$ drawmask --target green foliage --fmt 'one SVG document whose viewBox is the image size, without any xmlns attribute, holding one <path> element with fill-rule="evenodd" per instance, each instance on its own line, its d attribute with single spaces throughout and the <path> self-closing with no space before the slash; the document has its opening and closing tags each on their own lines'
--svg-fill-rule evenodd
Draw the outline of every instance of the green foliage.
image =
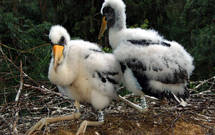
<svg viewBox="0 0 215 135">
<path fill-rule="evenodd" d="M 95 42 L 97 40 L 98 32 L 99 34 L 100 22 L 100 7 L 102 3 L 102 1 L 98 1 L 93 0 L 89 1 L 82 0 L 78 1 L 73 0 L 69 1 L 63 1 L 61 4 L 57 3 L 57 10 L 56 14 L 57 20 L 56 22 L 66 27 L 71 36 L 74 36 L 79 37 L 83 39 Z"/>
<path fill-rule="evenodd" d="M 194 57 L 195 59 L 196 72 L 194 74 L 195 77 L 201 78 L 205 78 L 208 76 L 213 76 L 215 75 L 215 71 L 213 68 L 215 65 L 215 53 L 212 51 L 215 50 L 215 24 L 214 26 L 215 18 L 215 9 L 214 11 L 215 6 L 215 2 L 212 0 L 190 0 L 192 1 L 187 1 L 183 12 L 181 21 L 183 24 L 184 29 L 184 33 L 188 36 L 184 38 L 187 40 L 183 42 L 191 47 L 190 51 Z"/>
<path fill-rule="evenodd" d="M 48 65 L 50 60 L 51 48 L 49 45 L 48 33 L 51 25 L 58 24 L 63 25 L 68 31 L 73 39 L 80 38 L 97 43 L 97 38 L 99 31 L 101 20 L 100 9 L 103 1 L 97 0 L 85 1 L 87 0 L 68 0 L 64 1 L 54 0 L 34 0 L 30 1 L 26 0 L 20 0 L 8 1 L 4 0 L 0 2 L 0 42 L 8 46 L 7 48 L 2 46 L 4 53 L 18 66 L 21 59 L 23 63 L 23 70 L 33 78 L 36 80 L 47 80 Z M 186 49 L 194 58 L 196 69 L 191 79 L 196 80 L 215 75 L 215 53 L 213 52 L 215 49 L 215 4 L 214 0 L 142 0 L 124 0 L 126 4 L 127 23 L 127 27 L 140 27 L 144 29 L 154 29 L 156 30 L 167 39 L 176 41 L 183 45 Z M 15 70 L 13 66 L 0 57 L 1 64 L 0 69 L 1 72 L 10 72 L 10 79 L 4 79 L 6 85 L 10 84 L 14 85 L 19 82 L 19 71 Z M 108 45 L 107 31 L 103 40 L 98 43 L 107 45 L 102 49 L 106 52 L 113 52 Z"/>
<path fill-rule="evenodd" d="M 103 51 L 105 51 L 107 53 L 112 53 L 112 49 L 109 47 L 103 47 Z"/>
<path fill-rule="evenodd" d="M 143 29 L 147 29 L 149 26 L 149 20 L 148 19 L 144 19 L 144 20 L 143 24 L 137 25 L 139 24 L 135 24 L 131 26 L 129 27 L 131 28 L 137 28 L 138 27 Z"/>
<path fill-rule="evenodd" d="M 196 76 L 206 75 L 213 76 L 215 75 L 214 71 L 215 61 L 215 52 L 214 54 L 215 46 L 215 25 L 206 25 L 205 27 L 193 30 L 192 29 L 191 38 L 193 47 L 191 50 L 194 57 L 195 58 L 195 62 L 196 68 L 200 70 L 202 72 L 196 72 L 195 75 Z"/>
<path fill-rule="evenodd" d="M 51 24 L 51 23 L 44 21 L 39 24 L 37 18 L 32 18 L 29 14 L 29 12 L 22 12 L 23 9 L 16 13 L 12 11 L 7 8 L 11 5 L 7 3 L 0 8 L 0 42 L 4 44 L 3 49 L 4 53 L 18 66 L 21 59 L 23 63 L 23 70 L 29 75 L 34 78 L 39 78 L 39 81 L 43 79 L 47 80 L 47 69 L 48 69 L 47 65 L 50 60 L 50 52 L 51 50 L 47 43 L 48 39 L 47 37 Z M 13 85 L 14 79 L 17 84 L 19 81 L 19 70 L 15 69 L 13 65 L 9 64 L 6 60 L 1 58 L 1 65 L 0 70 L 4 72 L 10 72 L 11 78 L 4 80 L 11 85 Z M 39 12 L 39 7 L 38 9 L 32 8 L 28 8 L 28 11 L 32 11 L 30 13 Z M 17 5 L 17 9 L 23 7 L 26 3 Z M 35 47 L 39 46 L 46 43 L 46 46 L 36 48 Z M 36 7 L 35 3 L 31 3 Z M 30 49 L 34 48 L 36 49 Z"/>
</svg>

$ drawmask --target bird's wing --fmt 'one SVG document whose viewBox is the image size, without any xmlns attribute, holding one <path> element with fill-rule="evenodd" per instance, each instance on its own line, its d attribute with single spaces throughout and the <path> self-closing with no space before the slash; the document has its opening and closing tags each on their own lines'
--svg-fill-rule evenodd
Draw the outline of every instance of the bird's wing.
<svg viewBox="0 0 215 135">
<path fill-rule="evenodd" d="M 144 65 L 146 65 L 147 73 L 149 77 L 153 76 L 157 80 L 159 80 L 163 75 L 166 76 L 162 79 L 162 81 L 166 79 L 165 77 L 169 76 L 170 74 L 170 79 L 167 78 L 167 82 L 174 83 L 176 83 L 176 79 L 180 82 L 189 77 L 191 74 L 194 68 L 193 63 L 193 59 L 192 57 L 181 45 L 174 41 L 168 41 L 166 40 L 155 31 L 153 30 L 146 30 L 138 28 L 134 29 L 127 29 L 121 32 L 122 38 L 117 49 L 117 54 L 119 51 L 119 55 L 123 55 L 124 59 L 133 59 L 131 58 L 138 59 Z M 156 74 L 155 75 L 152 73 L 156 72 Z"/>
<path fill-rule="evenodd" d="M 128 39 L 127 41 L 134 45 L 146 46 L 155 45 L 160 45 L 168 47 L 172 46 L 167 42 L 163 41 L 154 41 L 147 39 L 149 40 L 143 39 L 139 39 L 133 40 L 135 39 L 131 40 Z"/>
<path fill-rule="evenodd" d="M 179 67 L 178 68 L 178 70 L 176 69 L 169 68 L 168 65 L 164 65 L 167 64 L 172 64 L 173 66 L 180 66 L 174 63 L 169 63 L 168 61 L 164 61 L 167 63 L 163 64 L 158 63 L 151 61 L 149 62 L 152 64 L 148 65 L 147 65 L 142 61 L 137 58 L 133 58 L 131 59 L 125 59 L 127 60 L 120 62 L 125 64 L 123 65 L 128 65 L 126 66 L 135 74 L 133 75 L 140 76 L 144 76 L 151 80 L 154 80 L 159 81 L 163 83 L 169 84 L 184 83 L 187 79 L 188 78 L 187 73 L 183 68 Z M 122 65 L 124 64 L 120 64 Z"/>
<path fill-rule="evenodd" d="M 89 80 L 95 89 L 96 90 L 101 91 L 103 94 L 112 96 L 114 91 L 119 87 L 121 81 L 120 76 L 121 78 L 120 66 L 113 54 L 104 53 L 97 45 L 88 43 L 88 44 L 84 46 L 85 48 L 83 52 L 82 53 L 82 59 L 81 61 L 83 62 L 84 68 L 88 74 L 89 78 Z"/>
<path fill-rule="evenodd" d="M 183 62 L 183 58 L 178 57 L 177 52 L 178 51 L 174 52 L 170 49 L 171 43 L 161 42 L 163 44 L 155 44 L 149 43 L 143 40 L 130 40 L 123 42 L 119 47 L 118 46 L 114 52 L 114 53 L 117 59 L 120 61 L 121 65 L 123 64 L 129 68 L 131 69 L 131 71 L 139 75 L 143 75 L 149 79 L 152 80 L 160 81 L 160 82 L 168 84 L 183 83 L 188 79 L 188 76 L 187 69 L 183 66 L 187 64 Z"/>
<path fill-rule="evenodd" d="M 113 93 L 119 88 L 121 81 L 120 76 L 121 78 L 120 68 L 119 64 L 118 64 L 113 56 L 110 57 L 112 57 L 111 59 L 105 56 L 105 54 L 93 54 L 91 55 L 87 58 L 92 60 L 88 62 L 92 64 L 88 64 L 91 65 L 92 65 L 91 70 L 93 72 L 89 72 L 92 74 L 92 81 L 96 90 L 100 91 L 106 95 L 108 95 L 112 96 Z M 95 55 L 95 58 L 94 56 L 92 55 Z M 94 57 L 94 59 L 92 58 Z M 96 65 L 95 63 L 96 61 Z"/>
</svg>

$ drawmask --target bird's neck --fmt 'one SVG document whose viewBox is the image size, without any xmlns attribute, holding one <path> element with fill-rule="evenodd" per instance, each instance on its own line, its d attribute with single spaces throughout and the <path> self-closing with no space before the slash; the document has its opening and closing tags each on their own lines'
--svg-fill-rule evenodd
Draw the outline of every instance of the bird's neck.
<svg viewBox="0 0 215 135">
<path fill-rule="evenodd" d="M 112 48 L 113 49 L 114 49 L 118 46 L 122 36 L 121 37 L 122 31 L 124 31 L 126 28 L 126 15 L 124 11 L 116 11 L 115 24 L 111 27 L 109 29 L 109 42 Z"/>
<path fill-rule="evenodd" d="M 109 44 L 111 45 L 112 49 L 115 49 L 119 44 L 122 39 L 122 37 L 123 31 L 127 28 L 120 29 L 110 28 L 109 31 Z"/>
<path fill-rule="evenodd" d="M 116 14 L 115 17 L 115 23 L 113 27 L 113 29 L 119 30 L 119 31 L 126 28 L 126 16 L 125 11 L 116 11 L 115 14 Z"/>
</svg>

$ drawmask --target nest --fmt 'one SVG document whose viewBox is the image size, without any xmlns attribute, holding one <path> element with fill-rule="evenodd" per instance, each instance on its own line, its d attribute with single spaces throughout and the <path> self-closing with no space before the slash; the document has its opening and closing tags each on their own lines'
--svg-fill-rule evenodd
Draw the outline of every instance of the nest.
<svg viewBox="0 0 215 135">
<path fill-rule="evenodd" d="M 104 109 L 105 115 L 105 121 L 104 125 L 97 127 L 88 127 L 86 133 L 87 134 L 127 134 L 131 135 L 142 134 L 194 134 L 215 134 L 215 101 L 214 86 L 210 87 L 210 89 L 197 93 L 196 89 L 197 89 L 210 81 L 212 85 L 215 80 L 214 78 L 207 81 L 194 82 L 197 84 L 195 88 L 191 90 L 191 95 L 187 106 L 183 107 L 177 104 L 163 100 L 158 100 L 146 97 L 148 103 L 149 109 L 146 113 L 141 113 L 122 102 L 115 100 L 106 108 Z M 11 134 L 15 133 L 19 134 L 23 134 L 38 121 L 42 118 L 47 117 L 52 117 L 62 115 L 67 115 L 72 114 L 75 110 L 74 101 L 58 93 L 56 88 L 50 89 L 45 88 L 43 85 L 37 87 L 29 84 L 24 84 L 20 95 L 19 100 L 1 105 L 0 114 L 0 134 Z M 97 120 L 97 111 L 93 109 L 91 105 L 87 104 L 81 106 L 81 118 L 77 120 L 58 122 L 44 127 L 42 131 L 38 131 L 38 134 L 70 134 L 75 133 L 83 120 Z M 139 102 L 139 97 L 130 94 L 125 97 L 138 104 Z"/>
</svg>

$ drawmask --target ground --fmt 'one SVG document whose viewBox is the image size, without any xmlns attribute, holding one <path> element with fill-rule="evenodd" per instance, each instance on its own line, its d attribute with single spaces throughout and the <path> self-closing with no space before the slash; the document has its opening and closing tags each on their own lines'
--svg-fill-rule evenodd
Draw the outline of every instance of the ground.
<svg viewBox="0 0 215 135">
<path fill-rule="evenodd" d="M 183 107 L 174 102 L 170 102 L 166 100 L 158 100 L 147 97 L 149 109 L 147 112 L 141 113 L 122 102 L 115 99 L 108 107 L 104 109 L 105 115 L 105 122 L 102 126 L 94 127 L 87 127 L 85 135 L 159 135 L 211 135 L 215 134 L 215 95 L 212 90 L 197 93 L 193 90 L 187 105 L 189 106 Z M 53 89 L 46 89 L 44 86 L 36 87 L 25 83 L 18 105 L 16 101 L 1 105 L 0 116 L 0 134 L 13 134 L 14 128 L 17 129 L 17 134 L 25 134 L 26 131 L 38 121 L 42 118 L 63 115 L 68 115 L 74 112 L 74 106 L 73 101 L 60 95 L 55 88 Z M 91 105 L 86 104 L 81 106 L 81 111 L 82 115 L 80 119 L 76 120 L 66 121 L 56 123 L 45 126 L 41 131 L 38 131 L 34 134 L 41 135 L 39 134 L 56 135 L 71 135 L 75 134 L 83 120 L 97 120 L 97 111 L 93 109 Z M 138 96 L 130 94 L 126 96 L 126 98 L 138 104 Z M 18 112 L 18 116 L 15 116 L 16 112 Z"/>
</svg>

